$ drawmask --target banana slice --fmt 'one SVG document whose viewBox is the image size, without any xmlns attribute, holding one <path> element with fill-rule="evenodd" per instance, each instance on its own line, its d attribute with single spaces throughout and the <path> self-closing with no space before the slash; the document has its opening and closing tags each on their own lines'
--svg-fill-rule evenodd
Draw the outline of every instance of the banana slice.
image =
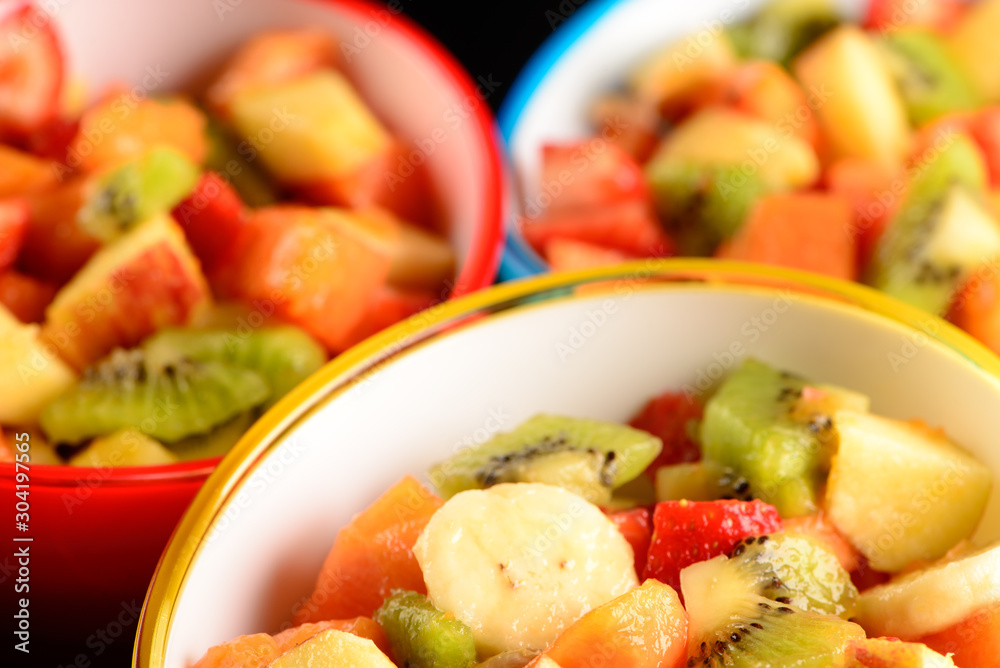
<svg viewBox="0 0 1000 668">
<path fill-rule="evenodd" d="M 481 658 L 516 649 L 543 650 L 565 628 L 587 612 L 638 585 L 631 548 L 609 519 L 595 506 L 569 491 L 545 484 L 517 483 L 461 492 L 445 503 L 433 516 L 413 549 L 421 568 L 431 601 L 440 609 L 453 614 L 471 628 Z"/>
<path fill-rule="evenodd" d="M 946 629 L 966 619 L 981 609 L 1000 604 L 1000 544 L 953 561 L 940 564 L 901 577 L 863 592 L 859 599 L 859 611 L 856 621 L 872 636 L 891 636 L 906 640 L 914 640 Z"/>
</svg>

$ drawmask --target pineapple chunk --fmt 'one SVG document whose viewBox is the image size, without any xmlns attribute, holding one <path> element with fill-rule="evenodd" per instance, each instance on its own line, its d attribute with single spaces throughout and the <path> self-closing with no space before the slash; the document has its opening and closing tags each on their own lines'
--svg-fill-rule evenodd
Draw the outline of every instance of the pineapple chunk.
<svg viewBox="0 0 1000 668">
<path fill-rule="evenodd" d="M 123 429 L 107 436 L 94 439 L 90 444 L 70 459 L 68 464 L 76 466 L 106 468 L 111 467 L 142 466 L 151 466 L 176 463 L 177 457 L 157 441 L 134 429 Z"/>
<path fill-rule="evenodd" d="M 934 560 L 943 556 L 956 544 L 973 533 L 982 516 L 991 487 L 991 473 L 986 467 L 954 444 L 942 433 L 917 423 L 905 423 L 865 413 L 840 411 L 835 414 L 834 423 L 839 439 L 839 452 L 833 459 L 826 495 L 826 510 L 831 521 L 869 560 L 873 569 L 896 573 L 916 560 Z"/>
<path fill-rule="evenodd" d="M 317 668 L 321 666 L 365 666 L 369 668 L 395 668 L 394 664 L 377 648 L 373 641 L 341 631 L 332 629 L 318 633 L 302 643 L 285 652 L 269 665 L 269 668 Z"/>
<path fill-rule="evenodd" d="M 74 372 L 57 356 L 52 348 L 44 345 L 39 338 L 39 326 L 20 323 L 4 306 L 0 305 L 0 422 L 8 424 L 30 424 L 35 422 L 44 406 L 71 387 L 77 381 Z"/>
</svg>

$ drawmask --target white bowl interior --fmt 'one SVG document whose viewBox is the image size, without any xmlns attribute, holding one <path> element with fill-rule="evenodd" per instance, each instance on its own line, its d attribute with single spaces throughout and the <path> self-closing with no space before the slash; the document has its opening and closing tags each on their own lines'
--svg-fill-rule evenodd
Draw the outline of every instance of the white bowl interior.
<svg viewBox="0 0 1000 668">
<path fill-rule="evenodd" d="M 541 411 L 625 421 L 650 397 L 669 388 L 701 387 L 749 354 L 824 382 L 839 383 L 871 395 L 875 412 L 898 418 L 919 418 L 943 427 L 1000 475 L 1000 450 L 994 417 L 1000 414 L 1000 382 L 921 331 L 831 301 L 738 287 L 672 286 L 640 289 L 621 281 L 609 292 L 513 309 L 432 340 L 406 353 L 302 419 L 230 495 L 178 596 L 167 646 L 166 667 L 183 668 L 214 644 L 247 632 L 276 631 L 311 588 L 339 527 L 407 472 L 422 478 L 429 464 Z M 1000 494 L 995 489 L 976 539 L 981 542 L 1000 538 Z M 928 319 L 930 331 L 943 325 Z"/>
<path fill-rule="evenodd" d="M 700 0 L 696 2 L 665 2 L 661 0 L 620 0 L 615 2 L 577 37 L 547 70 L 516 117 L 508 133 L 508 145 L 522 202 L 530 200 L 538 191 L 541 148 L 546 143 L 583 139 L 594 135 L 590 112 L 595 100 L 601 95 L 622 88 L 626 77 L 638 63 L 675 40 L 691 36 L 695 49 L 699 40 L 712 39 L 724 25 L 731 25 L 763 4 L 767 0 Z M 834 0 L 846 17 L 858 16 L 868 0 Z"/>
<path fill-rule="evenodd" d="M 168 2 L 137 2 L 130 0 L 95 0 L 86 2 L 59 3 L 55 16 L 72 72 L 81 77 L 92 97 L 110 83 L 120 82 L 149 87 L 139 89 L 139 94 L 155 94 L 180 90 L 203 79 L 249 37 L 269 28 L 325 27 L 341 40 L 344 67 L 363 95 L 389 127 L 415 148 L 414 164 L 422 159 L 416 141 L 429 148 L 424 152 L 457 255 L 463 261 L 480 234 L 487 198 L 485 176 L 490 170 L 487 142 L 470 112 L 486 103 L 463 92 L 429 50 L 400 30 L 398 16 L 385 7 L 351 2 L 349 7 L 333 2 L 301 0 L 172 0 Z M 95 39 L 95 35 L 105 35 L 114 26 L 113 38 Z"/>
</svg>

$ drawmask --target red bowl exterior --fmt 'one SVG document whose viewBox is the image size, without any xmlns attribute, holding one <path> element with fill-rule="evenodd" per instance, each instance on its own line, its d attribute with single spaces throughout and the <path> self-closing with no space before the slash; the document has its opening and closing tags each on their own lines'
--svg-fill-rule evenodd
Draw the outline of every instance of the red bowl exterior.
<svg viewBox="0 0 1000 668">
<path fill-rule="evenodd" d="M 18 542 L 0 558 L 0 589 L 12 615 L 19 609 L 18 600 L 26 597 L 30 614 L 30 645 L 32 661 L 45 660 L 48 665 L 105 665 L 105 659 L 129 656 L 139 614 L 150 579 L 179 518 L 220 459 L 166 466 L 112 469 L 46 466 L 29 466 L 28 531 L 16 530 L 16 472 L 14 464 L 0 463 L 0 496 L 8 537 L 30 538 L 31 542 Z M 502 162 L 494 119 L 484 103 L 472 115 L 487 158 L 486 189 L 473 242 L 450 295 L 458 297 L 491 285 L 504 247 L 504 183 Z M 432 57 L 463 97 L 478 95 L 476 85 L 455 59 L 433 38 L 403 16 L 395 16 L 391 27 Z M 362 23 L 384 8 L 361 0 L 311 0 L 357 16 Z M 28 582 L 19 583 L 19 550 L 29 548 Z"/>
</svg>

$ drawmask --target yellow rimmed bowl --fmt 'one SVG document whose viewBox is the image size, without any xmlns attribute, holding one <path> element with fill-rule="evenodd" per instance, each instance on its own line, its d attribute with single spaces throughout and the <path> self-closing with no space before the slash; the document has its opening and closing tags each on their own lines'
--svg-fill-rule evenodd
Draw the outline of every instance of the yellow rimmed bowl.
<svg viewBox="0 0 1000 668">
<path fill-rule="evenodd" d="M 443 305 L 392 328 L 335 359 L 260 420 L 213 473 L 182 520 L 159 564 L 145 603 L 133 656 L 136 667 L 185 668 L 213 645 L 245 633 L 276 631 L 309 592 L 338 529 L 407 472 L 425 480 L 428 467 L 458 449 L 541 412 L 624 421 L 650 397 L 670 388 L 701 392 L 747 356 L 871 395 L 873 411 L 900 419 L 919 418 L 942 427 L 1000 476 L 1000 442 L 994 422 L 1000 411 L 1000 359 L 956 328 L 864 287 L 785 270 L 703 260 L 648 260 L 612 268 L 546 276 L 507 284 Z M 1000 539 L 1000 492 L 994 491 L 975 540 L 982 543 Z"/>
</svg>

